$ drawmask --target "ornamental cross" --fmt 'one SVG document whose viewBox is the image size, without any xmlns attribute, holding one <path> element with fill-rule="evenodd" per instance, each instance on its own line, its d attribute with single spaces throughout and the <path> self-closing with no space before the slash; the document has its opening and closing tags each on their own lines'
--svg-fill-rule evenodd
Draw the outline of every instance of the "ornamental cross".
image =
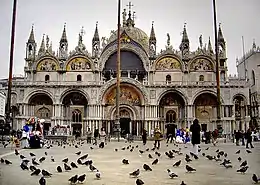
<svg viewBox="0 0 260 185">
<path fill-rule="evenodd" d="M 135 6 L 130 2 L 129 3 L 127 6 L 129 7 L 129 12 L 131 12 L 131 7 Z"/>
</svg>

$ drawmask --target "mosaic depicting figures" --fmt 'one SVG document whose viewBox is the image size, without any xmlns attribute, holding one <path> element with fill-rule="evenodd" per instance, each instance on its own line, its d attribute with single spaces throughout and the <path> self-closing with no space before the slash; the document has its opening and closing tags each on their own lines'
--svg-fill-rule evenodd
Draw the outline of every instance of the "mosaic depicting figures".
<svg viewBox="0 0 260 185">
<path fill-rule="evenodd" d="M 68 63 L 66 70 L 67 68 L 67 71 L 78 71 L 87 70 L 91 68 L 90 64 L 88 60 L 84 58 L 76 58 L 72 60 Z"/>
<path fill-rule="evenodd" d="M 122 86 L 120 90 L 121 90 L 120 95 L 120 99 L 121 103 L 123 103 L 133 105 L 140 105 L 141 103 L 140 99 L 135 89 L 132 88 L 127 86 Z M 107 94 L 106 99 L 106 104 L 113 105 L 115 104 L 116 98 L 116 88 L 114 88 Z"/>
<path fill-rule="evenodd" d="M 171 57 L 166 57 L 162 59 L 156 63 L 156 70 L 166 70 L 181 69 L 181 65 L 179 61 Z"/>
<path fill-rule="evenodd" d="M 200 71 L 206 71 L 213 70 L 213 68 L 212 64 L 209 60 L 203 59 L 198 59 L 192 63 L 190 69 L 195 71 L 199 70 Z"/>
<path fill-rule="evenodd" d="M 56 71 L 57 69 L 57 64 L 54 60 L 50 59 L 45 59 L 43 60 L 39 63 L 37 67 L 37 71 Z"/>
</svg>

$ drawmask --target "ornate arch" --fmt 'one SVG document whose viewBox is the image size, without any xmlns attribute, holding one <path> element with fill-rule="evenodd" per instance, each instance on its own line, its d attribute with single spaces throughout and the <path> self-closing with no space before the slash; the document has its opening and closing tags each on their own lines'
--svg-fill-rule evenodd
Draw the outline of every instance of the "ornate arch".
<svg viewBox="0 0 260 185">
<path fill-rule="evenodd" d="M 192 59 L 191 60 L 188 65 L 188 70 L 191 71 L 215 71 L 215 63 L 212 59 L 207 56 L 203 55 L 198 55 L 200 56 L 197 56 Z"/>
<path fill-rule="evenodd" d="M 149 59 L 146 53 L 142 49 L 131 44 L 127 44 L 123 43 L 121 45 L 121 49 L 127 51 L 133 52 L 140 57 L 140 58 L 143 63 L 145 70 L 148 71 L 149 69 Z M 104 67 L 106 62 L 110 56 L 111 55 L 117 51 L 117 44 L 113 45 L 104 51 L 101 56 L 99 61 L 99 70 L 102 71 Z"/>
<path fill-rule="evenodd" d="M 79 89 L 67 89 L 61 93 L 60 100 L 59 99 L 60 102 L 58 103 L 62 103 L 64 98 L 69 94 L 75 92 L 82 94 L 86 99 L 88 103 L 90 102 L 90 98 L 88 94 L 88 93 L 83 90 Z"/>
<path fill-rule="evenodd" d="M 132 106 L 124 104 L 122 104 L 121 106 L 120 104 L 119 110 L 122 109 L 127 109 L 131 111 L 132 115 L 132 117 L 130 116 L 132 119 L 133 120 L 140 120 L 140 116 L 136 108 Z M 108 118 L 109 116 L 109 119 L 114 120 L 114 115 L 116 110 L 116 106 L 113 106 L 109 111 L 107 115 Z"/>
<path fill-rule="evenodd" d="M 121 78 L 121 83 L 123 83 L 131 85 L 135 87 L 139 91 L 142 96 L 143 100 L 142 104 L 147 104 L 148 102 L 148 94 L 146 90 L 141 83 L 133 79 L 127 78 Z M 105 83 L 105 85 L 101 87 L 100 92 L 98 99 L 98 103 L 103 104 L 104 104 L 104 98 L 106 93 L 112 86 L 116 84 L 116 79 L 113 79 Z"/>
<path fill-rule="evenodd" d="M 66 71 L 84 71 L 93 70 L 95 69 L 93 61 L 88 57 L 84 55 L 77 55 L 75 56 L 74 54 L 74 56 L 68 59 L 65 63 L 65 67 Z M 79 62 L 81 63 L 81 67 L 77 69 L 75 68 L 74 70 L 71 65 L 72 64 L 78 64 Z"/>
<path fill-rule="evenodd" d="M 214 95 L 217 99 L 217 93 L 215 91 L 203 89 L 204 90 L 199 90 L 194 93 L 194 95 L 191 100 L 190 104 L 193 105 L 195 102 L 196 98 L 205 93 L 208 93 Z M 223 97 L 222 96 L 220 97 L 221 103 L 221 104 L 225 104 Z"/>
<path fill-rule="evenodd" d="M 163 92 L 162 91 L 158 97 L 157 101 L 157 105 L 161 104 L 160 103 L 160 102 L 165 95 L 169 93 L 175 93 L 179 95 L 180 95 L 180 96 L 183 100 L 186 106 L 188 103 L 188 97 L 180 90 L 172 89 L 168 90 L 170 89 L 165 89 Z"/>
<path fill-rule="evenodd" d="M 244 101 L 247 105 L 248 104 L 246 96 L 242 93 L 238 93 L 234 95 L 233 94 L 232 100 L 232 104 L 234 102 L 237 97 L 241 97 Z"/>
<path fill-rule="evenodd" d="M 26 95 L 23 101 L 24 103 L 25 101 L 28 105 L 30 99 L 34 96 L 38 94 L 44 94 L 48 96 L 49 96 L 53 103 L 55 102 L 54 99 L 54 97 L 52 93 L 44 89 L 38 89 L 34 90 L 28 93 L 27 97 Z"/>
<path fill-rule="evenodd" d="M 54 57 L 50 56 L 45 56 L 47 57 L 40 58 L 40 59 L 36 64 L 36 71 L 55 71 L 59 70 L 60 66 L 59 68 L 59 64 L 58 60 Z"/>
<path fill-rule="evenodd" d="M 171 54 L 165 54 L 167 55 L 163 55 L 156 59 L 157 60 L 153 63 L 152 70 L 179 70 L 183 71 L 184 69 L 184 65 L 182 61 L 177 55 Z M 159 63 L 160 64 L 163 66 L 161 68 L 157 68 L 160 67 Z"/>
</svg>

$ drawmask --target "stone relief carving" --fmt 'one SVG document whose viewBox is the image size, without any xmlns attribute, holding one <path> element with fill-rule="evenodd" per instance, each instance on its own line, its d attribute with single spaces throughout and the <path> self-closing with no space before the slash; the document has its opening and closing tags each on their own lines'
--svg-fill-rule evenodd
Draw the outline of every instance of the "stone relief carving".
<svg viewBox="0 0 260 185">
<path fill-rule="evenodd" d="M 68 71 L 79 71 L 91 69 L 90 63 L 87 59 L 83 58 L 76 58 L 72 60 L 67 64 L 66 68 L 67 70 Z"/>
<path fill-rule="evenodd" d="M 205 59 L 196 59 L 195 61 L 191 63 L 190 70 L 199 71 L 203 71 L 201 70 L 206 71 L 213 70 L 213 68 L 212 64 L 209 60 Z"/>
<path fill-rule="evenodd" d="M 168 70 L 177 69 L 181 69 L 181 65 L 179 61 L 171 57 L 166 57 L 162 59 L 156 63 L 155 69 L 158 70 Z"/>
<path fill-rule="evenodd" d="M 91 92 L 91 98 L 94 99 L 97 97 L 97 90 L 96 89 L 92 89 Z"/>
<path fill-rule="evenodd" d="M 44 59 L 38 63 L 37 67 L 37 71 L 56 71 L 58 67 L 57 63 L 53 60 L 51 59 Z"/>
</svg>

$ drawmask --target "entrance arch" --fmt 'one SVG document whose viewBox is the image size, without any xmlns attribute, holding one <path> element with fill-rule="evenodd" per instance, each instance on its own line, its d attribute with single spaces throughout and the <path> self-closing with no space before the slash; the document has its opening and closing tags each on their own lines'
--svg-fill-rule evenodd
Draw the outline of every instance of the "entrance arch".
<svg viewBox="0 0 260 185">
<path fill-rule="evenodd" d="M 238 94 L 233 97 L 233 103 L 235 111 L 235 119 L 237 127 L 236 130 L 238 129 L 241 130 L 247 130 L 246 125 L 244 125 L 246 114 L 246 106 L 247 108 L 246 100 L 244 96 L 240 94 Z"/>
</svg>

